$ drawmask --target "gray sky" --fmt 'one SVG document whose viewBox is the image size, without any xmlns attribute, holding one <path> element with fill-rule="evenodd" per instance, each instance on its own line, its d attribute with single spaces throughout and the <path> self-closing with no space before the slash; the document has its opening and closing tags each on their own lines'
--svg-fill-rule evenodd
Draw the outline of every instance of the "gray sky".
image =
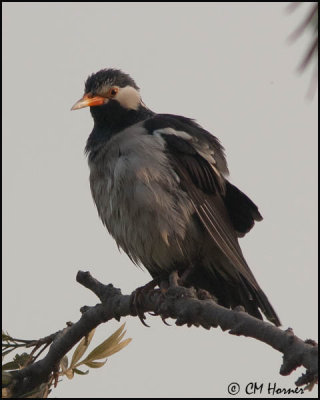
<svg viewBox="0 0 320 400">
<path fill-rule="evenodd" d="M 295 71 L 308 43 L 308 33 L 290 47 L 286 40 L 307 10 L 306 5 L 290 16 L 285 13 L 286 3 L 3 3 L 3 12 L 3 326 L 14 337 L 37 338 L 52 333 L 80 317 L 79 307 L 94 304 L 99 300 L 74 281 L 78 269 L 88 270 L 104 283 L 112 283 L 127 293 L 146 283 L 151 276 L 133 265 L 125 254 L 121 254 L 100 221 L 91 197 L 88 179 L 89 171 L 83 151 L 87 137 L 92 128 L 92 120 L 88 109 L 70 113 L 71 106 L 82 96 L 86 76 L 104 67 L 121 68 L 136 80 L 145 102 L 153 111 L 180 114 L 191 117 L 220 138 L 226 149 L 232 181 L 258 204 L 264 218 L 240 244 L 252 271 L 278 313 L 284 328 L 291 327 L 301 339 L 317 338 L 317 93 L 312 102 L 305 99 L 311 71 L 299 77 Z M 227 387 L 232 381 L 241 384 L 241 397 L 245 397 L 244 387 L 251 382 L 276 383 L 278 387 L 292 388 L 301 370 L 289 377 L 280 377 L 281 354 L 255 340 L 232 336 L 217 329 L 167 327 L 157 318 L 148 316 L 149 328 L 145 328 L 137 318 L 126 318 L 127 336 L 134 339 L 127 348 L 110 358 L 104 368 L 90 371 L 89 375 L 63 381 L 53 393 L 55 397 L 228 397 Z M 118 327 L 120 323 L 112 322 L 98 328 L 94 344 L 98 344 Z M 265 388 L 261 397 L 268 396 Z"/>
</svg>

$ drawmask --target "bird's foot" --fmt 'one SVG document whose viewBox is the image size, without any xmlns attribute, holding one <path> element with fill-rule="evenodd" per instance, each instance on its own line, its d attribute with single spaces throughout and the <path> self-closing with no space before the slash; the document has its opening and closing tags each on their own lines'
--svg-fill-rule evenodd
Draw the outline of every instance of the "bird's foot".
<svg viewBox="0 0 320 400">
<path fill-rule="evenodd" d="M 186 268 L 178 279 L 178 284 L 181 286 L 185 286 L 186 283 L 188 278 L 191 274 L 193 271 L 194 273 L 195 267 L 193 266 L 188 266 L 190 267 Z M 175 270 L 174 272 L 176 272 Z"/>
<path fill-rule="evenodd" d="M 210 293 L 206 290 L 201 288 L 196 288 L 190 287 L 187 283 L 187 279 L 194 270 L 194 267 L 190 266 L 192 267 L 187 268 L 179 277 L 178 271 L 174 271 L 170 274 L 169 279 L 169 286 L 173 288 L 181 287 L 182 288 L 187 288 L 191 290 L 191 291 L 195 290 L 196 295 L 199 300 L 208 300 L 208 299 L 216 301 L 218 300 Z"/>
<path fill-rule="evenodd" d="M 158 284 L 158 279 L 154 279 L 150 281 L 150 282 L 143 286 L 138 288 L 134 291 L 132 295 L 130 307 L 133 313 L 136 313 L 143 325 L 144 325 L 149 328 L 149 325 L 144 321 L 146 317 L 142 309 L 142 299 L 143 297 L 148 295 Z"/>
<path fill-rule="evenodd" d="M 159 277 L 158 284 L 160 289 L 161 295 L 159 298 L 158 307 L 156 308 L 160 311 L 158 312 L 153 313 L 153 315 L 160 315 L 161 318 L 164 324 L 168 326 L 172 326 L 166 321 L 169 316 L 162 308 L 163 302 L 165 299 L 166 294 L 170 288 L 177 288 L 180 286 L 178 280 L 179 282 L 179 277 L 178 273 L 175 269 L 174 271 L 170 273 L 169 278 L 168 276 L 160 278 Z"/>
</svg>

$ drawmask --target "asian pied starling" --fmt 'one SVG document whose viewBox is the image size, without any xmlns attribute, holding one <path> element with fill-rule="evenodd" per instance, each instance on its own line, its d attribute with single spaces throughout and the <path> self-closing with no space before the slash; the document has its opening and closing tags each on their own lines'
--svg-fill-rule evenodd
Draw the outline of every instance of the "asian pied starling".
<svg viewBox="0 0 320 400">
<path fill-rule="evenodd" d="M 84 96 L 71 108 L 74 110 L 89 106 L 94 122 L 94 126 L 85 148 L 88 157 L 91 190 L 100 218 L 120 248 L 124 250 L 134 263 L 143 265 L 155 280 L 176 271 L 184 277 L 185 285 L 206 290 L 217 298 L 218 303 L 226 307 L 243 306 L 248 313 L 262 320 L 261 312 L 273 323 L 279 327 L 280 321 L 268 299 L 258 284 L 245 260 L 237 239 L 250 231 L 256 221 L 263 220 L 257 207 L 245 194 L 227 180 L 228 169 L 223 148 L 219 140 L 191 119 L 178 115 L 153 113 L 142 101 L 138 86 L 130 76 L 117 69 L 104 69 L 88 77 L 85 84 Z"/>
</svg>

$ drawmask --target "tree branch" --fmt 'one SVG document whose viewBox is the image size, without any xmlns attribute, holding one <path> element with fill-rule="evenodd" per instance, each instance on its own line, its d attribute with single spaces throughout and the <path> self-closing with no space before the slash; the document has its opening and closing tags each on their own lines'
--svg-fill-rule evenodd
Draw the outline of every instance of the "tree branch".
<svg viewBox="0 0 320 400">
<path fill-rule="evenodd" d="M 288 375 L 299 366 L 303 366 L 307 371 L 297 380 L 296 385 L 300 386 L 315 382 L 318 375 L 318 347 L 314 341 L 310 340 L 304 341 L 295 336 L 291 328 L 284 331 L 268 323 L 255 318 L 245 312 L 242 307 L 230 310 L 217 304 L 205 291 L 197 292 L 192 288 L 179 287 L 176 281 L 171 281 L 171 285 L 164 294 L 157 288 L 146 293 L 142 292 L 139 300 L 141 311 L 155 313 L 165 319 L 169 317 L 176 320 L 176 325 L 201 326 L 207 329 L 220 326 L 223 331 L 229 330 L 230 334 L 254 338 L 271 346 L 283 354 L 283 363 L 280 369 L 280 375 Z M 82 316 L 79 321 L 68 326 L 56 334 L 50 349 L 45 357 L 21 370 L 12 372 L 14 380 L 11 386 L 14 397 L 18 397 L 24 393 L 29 392 L 42 383 L 48 381 L 50 374 L 56 372 L 60 361 L 63 357 L 78 341 L 101 323 L 114 319 L 120 320 L 120 318 L 128 315 L 137 316 L 136 312 L 131 305 L 135 292 L 130 295 L 122 295 L 121 290 L 114 288 L 112 284 L 104 285 L 91 276 L 89 272 L 78 271 L 77 281 L 97 295 L 101 302 L 93 307 L 81 307 Z"/>
</svg>

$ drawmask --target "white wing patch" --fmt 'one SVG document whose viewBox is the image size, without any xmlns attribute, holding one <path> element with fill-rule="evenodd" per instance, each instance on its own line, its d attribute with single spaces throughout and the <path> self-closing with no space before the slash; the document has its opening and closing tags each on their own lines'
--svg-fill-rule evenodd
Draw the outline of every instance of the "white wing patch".
<svg viewBox="0 0 320 400">
<path fill-rule="evenodd" d="M 153 132 L 153 135 L 160 139 L 160 137 L 163 142 L 162 134 L 169 135 L 173 135 L 181 138 L 185 140 L 190 143 L 200 156 L 204 158 L 210 165 L 218 177 L 222 185 L 222 177 L 217 165 L 216 161 L 214 157 L 214 150 L 210 147 L 208 143 L 199 143 L 198 139 L 183 131 L 176 130 L 172 128 L 168 127 L 169 128 L 158 129 Z"/>
<path fill-rule="evenodd" d="M 190 142 L 194 141 L 194 138 L 189 134 L 183 131 L 179 131 L 169 127 L 168 128 L 158 129 L 153 132 L 153 135 L 158 136 L 163 134 L 168 135 L 173 135 L 181 138 Z"/>
</svg>

